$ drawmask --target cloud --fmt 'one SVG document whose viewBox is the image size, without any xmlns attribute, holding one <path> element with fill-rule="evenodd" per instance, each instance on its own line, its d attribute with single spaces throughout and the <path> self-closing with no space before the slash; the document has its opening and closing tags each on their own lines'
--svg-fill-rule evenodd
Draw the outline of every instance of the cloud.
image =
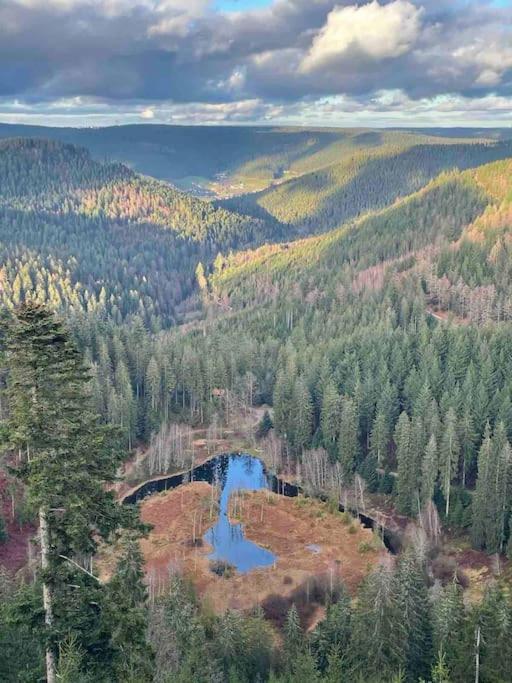
<svg viewBox="0 0 512 683">
<path fill-rule="evenodd" d="M 325 25 L 314 39 L 312 44 L 301 65 L 303 71 L 313 71 L 343 60 L 348 53 L 353 52 L 373 60 L 388 59 L 399 56 L 409 51 L 419 35 L 422 10 L 407 0 L 397 0 L 386 5 L 382 5 L 376 0 L 369 4 L 334 8 L 329 14 Z"/>
<path fill-rule="evenodd" d="M 500 6 L 485 0 L 276 0 L 266 8 L 231 12 L 215 11 L 215 0 L 0 0 L 0 117 L 32 116 L 88 117 L 88 121 L 129 117 L 155 122 L 188 115 L 191 119 L 262 120 L 296 121 L 299 114 L 309 121 L 311 111 L 345 120 L 340 101 L 350 109 L 382 116 L 386 105 L 395 116 L 392 104 L 384 105 L 377 111 L 368 104 L 384 93 L 401 93 L 407 102 L 432 102 L 441 107 L 441 98 L 462 98 L 465 103 L 489 97 L 512 97 L 512 6 Z M 335 100 L 337 104 L 332 114 L 324 114 Z"/>
<path fill-rule="evenodd" d="M 147 120 L 151 120 L 155 117 L 155 113 L 153 109 L 148 107 L 149 108 L 146 108 L 140 112 L 140 118 Z"/>
</svg>

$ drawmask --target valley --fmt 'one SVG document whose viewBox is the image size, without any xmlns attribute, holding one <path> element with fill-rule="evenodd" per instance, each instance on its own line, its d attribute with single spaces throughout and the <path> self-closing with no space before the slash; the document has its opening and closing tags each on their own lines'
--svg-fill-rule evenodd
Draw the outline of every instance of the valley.
<svg viewBox="0 0 512 683">
<path fill-rule="evenodd" d="M 0 683 L 512 683 L 512 0 L 0 0 Z"/>
<path fill-rule="evenodd" d="M 255 666 L 266 681 L 285 680 L 290 637 L 300 641 L 300 663 L 317 677 L 288 680 L 326 680 L 335 664 L 348 680 L 387 683 L 405 669 L 408 683 L 427 680 L 447 643 L 439 613 L 453 614 L 453 636 L 471 647 L 476 622 L 493 638 L 499 629 L 489 614 L 509 614 L 508 592 L 511 584 L 512 294 L 510 284 L 512 145 L 505 132 L 411 130 L 147 127 L 136 130 L 14 129 L 0 125 L 0 223 L 0 301 L 2 305 L 2 428 L 8 437 L 1 462 L 2 528 L 0 560 L 5 572 L 6 607 L 0 610 L 11 654 L 39 638 L 11 616 L 38 590 L 37 502 L 42 494 L 53 526 L 59 624 L 76 637 L 94 671 L 115 664 L 116 636 L 138 623 L 141 652 L 150 644 L 164 680 L 217 681 L 194 656 L 206 647 L 209 666 L 226 666 L 218 654 L 237 629 L 263 658 Z M 453 642 L 447 646 L 451 681 L 463 683 L 474 671 Z M 32 675 L 41 669 L 41 658 L 30 647 L 22 659 Z M 45 396 L 34 413 L 26 388 L 32 382 Z M 27 434 L 37 435 L 41 455 L 33 462 Z M 89 635 L 114 631 L 97 650 Z M 483 649 L 484 668 L 491 672 L 495 656 Z M 84 619 L 75 629 L 70 615 L 75 606 Z M 427 654 L 408 660 L 412 646 Z M 481 680 L 507 682 L 489 673 Z M 505 648 L 499 670 L 509 665 Z M 119 603 L 127 614 L 113 616 Z M 240 673 L 241 683 L 257 680 Z"/>
</svg>

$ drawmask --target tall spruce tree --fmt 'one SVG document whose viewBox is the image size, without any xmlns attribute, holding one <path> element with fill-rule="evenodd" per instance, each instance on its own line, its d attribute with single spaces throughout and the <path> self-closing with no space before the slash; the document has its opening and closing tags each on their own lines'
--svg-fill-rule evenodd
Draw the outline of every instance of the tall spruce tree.
<svg viewBox="0 0 512 683">
<path fill-rule="evenodd" d="M 16 474 L 25 484 L 29 500 L 37 512 L 39 531 L 40 575 L 45 626 L 42 637 L 46 648 L 47 683 L 55 683 L 58 644 L 71 634 L 86 642 L 93 666 L 95 655 L 107 657 L 109 639 L 96 608 L 105 598 L 105 592 L 91 571 L 91 561 L 100 540 L 109 541 L 120 528 L 140 528 L 133 511 L 116 503 L 113 493 L 106 490 L 105 484 L 114 481 L 121 454 L 111 434 L 89 410 L 89 373 L 67 331 L 55 316 L 40 304 L 28 303 L 15 310 L 7 331 L 6 352 L 8 371 L 7 389 L 9 413 L 6 429 L 9 449 L 16 454 Z M 97 641 L 95 650 L 92 641 L 95 637 Z"/>
<path fill-rule="evenodd" d="M 417 474 L 414 470 L 414 463 L 415 459 L 412 447 L 411 422 L 405 410 L 400 416 L 397 423 L 394 434 L 394 440 L 396 447 L 396 456 L 398 464 L 397 469 L 397 507 L 400 512 L 410 515 L 415 509 L 414 505 L 415 481 Z"/>
<path fill-rule="evenodd" d="M 460 449 L 457 431 L 457 419 L 453 408 L 449 408 L 443 423 L 443 433 L 440 448 L 440 458 L 439 458 L 441 477 L 441 486 L 445 499 L 445 513 L 448 517 L 450 510 L 451 485 L 458 471 Z"/>
<path fill-rule="evenodd" d="M 336 389 L 332 381 L 329 381 L 323 392 L 320 421 L 324 446 L 329 453 L 333 454 L 339 430 L 340 412 L 340 398 Z"/>
<path fill-rule="evenodd" d="M 402 646 L 404 650 L 404 668 L 407 680 L 415 683 L 419 678 L 428 676 L 432 662 L 432 628 L 429 599 L 423 568 L 418 562 L 412 551 L 408 551 L 401 559 L 396 576 L 397 584 L 398 617 L 405 629 L 405 640 Z"/>
<path fill-rule="evenodd" d="M 487 423 L 484 432 L 483 440 L 478 453 L 478 474 L 475 491 L 473 498 L 472 509 L 473 518 L 472 523 L 471 533 L 473 544 L 476 548 L 482 549 L 486 546 L 486 542 L 488 525 L 488 508 L 489 502 L 488 497 L 491 490 L 491 482 L 492 478 L 491 471 L 493 449 L 489 423 Z"/>
<path fill-rule="evenodd" d="M 358 675 L 366 676 L 368 680 L 388 680 L 392 675 L 404 662 L 404 644 L 406 640 L 405 628 L 400 614 L 395 576 L 391 569 L 382 566 L 366 578 L 360 587 L 353 618 L 353 627 L 350 652 L 355 681 Z"/>
<path fill-rule="evenodd" d="M 434 652 L 438 662 L 443 658 L 448 669 L 451 673 L 454 681 L 463 681 L 468 679 L 473 662 L 467 658 L 467 652 L 471 647 L 471 641 L 473 632 L 466 615 L 462 588 L 455 578 L 440 590 L 433 601 L 432 619 L 433 623 L 433 640 Z"/>
<path fill-rule="evenodd" d="M 422 481 L 421 485 L 422 495 L 422 501 L 424 505 L 433 499 L 436 484 L 438 476 L 438 453 L 436 437 L 432 434 L 427 444 L 422 464 Z"/>
<path fill-rule="evenodd" d="M 390 436 L 389 431 L 388 421 L 384 412 L 380 411 L 376 415 L 370 437 L 370 448 L 377 461 L 378 467 L 382 467 L 387 456 Z"/>
<path fill-rule="evenodd" d="M 355 401 L 351 398 L 347 396 L 342 399 L 338 449 L 339 458 L 345 482 L 350 483 L 353 478 L 356 458 L 358 454 L 358 416 Z"/>
</svg>

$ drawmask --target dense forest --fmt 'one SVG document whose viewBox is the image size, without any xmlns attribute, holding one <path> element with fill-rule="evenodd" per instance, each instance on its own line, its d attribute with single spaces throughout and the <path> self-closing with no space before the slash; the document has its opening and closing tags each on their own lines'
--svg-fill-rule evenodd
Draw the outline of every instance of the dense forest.
<svg viewBox="0 0 512 683">
<path fill-rule="evenodd" d="M 510 128 L 464 129 L 451 129 L 447 128 L 402 130 L 322 128 L 304 128 L 261 126 L 222 126 L 120 125 L 103 128 L 74 128 L 0 124 L 0 138 L 20 137 L 52 140 L 87 148 L 95 160 L 120 162 L 137 172 L 171 182 L 183 189 L 202 192 L 212 189 L 212 184 L 222 175 L 235 184 L 244 183 L 248 190 L 253 186 L 261 190 L 276 180 L 299 176 L 328 167 L 364 150 L 393 147 L 403 149 L 420 144 L 487 143 L 511 140 Z"/>
<path fill-rule="evenodd" d="M 289 226 L 289 231 L 305 234 L 325 231 L 367 212 L 387 206 L 396 200 L 417 191 L 443 171 L 458 169 L 462 170 L 492 161 L 509 157 L 512 152 L 511 142 L 493 143 L 478 143 L 426 144 L 420 139 L 407 137 L 373 146 L 350 147 L 338 156 L 340 160 L 263 191 L 226 200 L 221 204 L 226 207 L 262 218 L 273 218 Z"/>
<path fill-rule="evenodd" d="M 2 290 L 0 294 L 3 305 L 10 307 L 32 297 L 78 313 L 97 313 L 118 323 L 133 315 L 140 316 L 149 329 L 157 330 L 176 321 L 176 310 L 193 292 L 196 268 L 199 262 L 212 260 L 218 251 L 261 242 L 268 233 L 266 226 L 259 221 L 215 208 L 210 204 L 188 196 L 163 183 L 139 177 L 122 165 L 93 162 L 86 150 L 51 142 L 17 139 L 0 142 L 0 248 L 2 252 Z"/>
<path fill-rule="evenodd" d="M 455 570 L 433 573 L 434 545 L 418 538 L 367 577 L 353 596 L 344 585 L 318 586 L 326 612 L 311 631 L 302 624 L 300 595 L 282 620 L 278 637 L 265 612 L 212 614 L 185 579 L 175 576 L 165 596 L 150 597 L 145 586 L 143 560 L 136 542 L 148 532 L 131 506 L 117 506 L 109 488 L 122 461 L 172 422 L 194 426 L 228 422 L 235 406 L 268 408 L 258 436 L 278 442 L 280 462 L 298 473 L 311 495 L 346 497 L 354 488 L 381 497 L 401 515 L 464 539 L 477 551 L 496 555 L 498 563 L 512 557 L 512 299 L 510 271 L 512 174 L 507 143 L 457 143 L 448 138 L 395 153 L 358 151 L 344 166 L 325 212 L 291 205 L 311 222 L 245 210 L 259 195 L 230 201 L 244 214 L 185 195 L 166 183 L 139 176 L 123 165 L 94 161 L 86 150 L 57 142 L 17 139 L 0 142 L 0 228 L 2 327 L 2 432 L 10 489 L 19 491 L 14 514 L 39 528 L 42 570 L 21 582 L 3 572 L 0 578 L 0 679 L 10 681 L 61 681 L 300 682 L 420 683 L 507 682 L 512 664 L 510 637 L 512 607 L 506 580 L 488 585 L 480 602 L 464 599 L 464 578 Z M 109 580 L 98 581 L 94 565 L 99 542 L 111 547 L 117 559 Z M 291 180 L 267 192 L 285 212 Z M 290 242 L 298 232 L 322 234 Z M 326 176 L 304 176 L 305 185 Z"/>
</svg>

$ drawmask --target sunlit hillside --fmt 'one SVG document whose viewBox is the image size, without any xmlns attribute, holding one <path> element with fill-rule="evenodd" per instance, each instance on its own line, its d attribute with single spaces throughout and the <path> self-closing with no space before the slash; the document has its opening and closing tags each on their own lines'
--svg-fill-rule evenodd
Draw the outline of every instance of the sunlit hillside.
<svg viewBox="0 0 512 683">
<path fill-rule="evenodd" d="M 439 144 L 439 139 L 424 140 L 417 136 L 387 134 L 376 137 L 373 144 L 354 144 L 364 136 L 355 136 L 347 142 L 333 144 L 330 150 L 337 150 L 330 159 L 331 163 L 259 193 L 231 199 L 223 203 L 227 207 L 262 218 L 271 217 L 291 226 L 294 232 L 305 234 L 324 231 L 369 211 L 384 207 L 397 199 L 420 189 L 444 170 L 458 169 L 462 170 L 511 156 L 512 145 L 508 143 L 485 144 L 481 143 L 461 143 L 446 139 L 444 144 Z"/>
</svg>

